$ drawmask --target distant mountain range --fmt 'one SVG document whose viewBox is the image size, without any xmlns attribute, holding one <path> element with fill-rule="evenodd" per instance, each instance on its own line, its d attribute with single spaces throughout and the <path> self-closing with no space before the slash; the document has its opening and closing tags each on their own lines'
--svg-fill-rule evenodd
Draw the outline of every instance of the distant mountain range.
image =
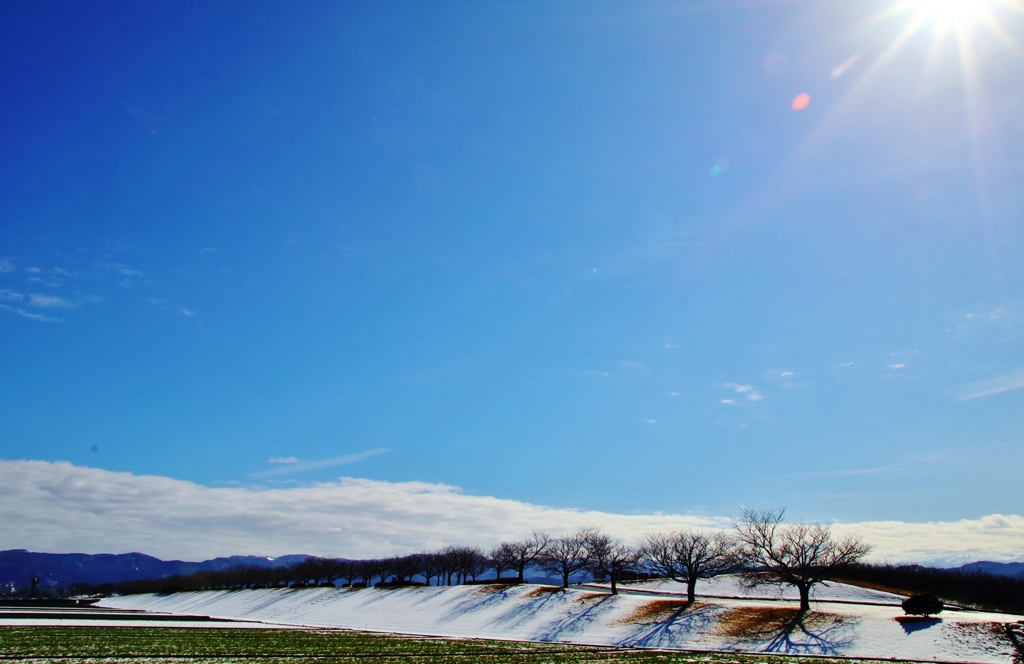
<svg viewBox="0 0 1024 664">
<path fill-rule="evenodd" d="M 310 557 L 306 555 L 289 555 L 277 557 L 239 556 L 221 557 L 199 562 L 166 561 L 140 553 L 112 554 L 67 554 L 37 553 L 19 549 L 0 551 L 0 590 L 12 586 L 20 588 L 27 587 L 32 577 L 40 577 L 39 588 L 60 588 L 75 583 L 97 584 L 163 578 L 175 575 L 185 575 L 201 571 L 216 571 L 239 565 L 270 567 L 293 564 Z M 1024 562 L 1003 563 L 977 560 L 954 569 L 1024 579 Z M 533 581 L 541 580 L 530 576 Z"/>
<path fill-rule="evenodd" d="M 39 577 L 39 588 L 52 588 L 65 587 L 74 583 L 96 584 L 162 578 L 177 575 L 185 575 L 201 571 L 218 571 L 237 565 L 249 565 L 265 567 L 293 564 L 309 557 L 305 555 L 288 555 L 274 558 L 253 556 L 233 556 L 216 558 L 200 562 L 166 561 L 140 553 L 112 554 L 85 554 L 75 553 L 65 554 L 39 553 L 18 549 L 0 551 L 0 589 L 11 586 L 28 587 L 31 577 Z"/>
<path fill-rule="evenodd" d="M 977 572 L 981 572 L 999 576 L 1007 576 L 1020 579 L 1024 579 L 1024 562 L 1001 563 L 986 561 L 978 561 L 963 565 L 957 568 L 966 571 Z"/>
</svg>

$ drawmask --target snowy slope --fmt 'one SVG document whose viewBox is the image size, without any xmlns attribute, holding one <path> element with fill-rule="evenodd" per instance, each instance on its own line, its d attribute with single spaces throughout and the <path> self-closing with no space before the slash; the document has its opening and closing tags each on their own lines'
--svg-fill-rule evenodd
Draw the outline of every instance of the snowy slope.
<svg viewBox="0 0 1024 664">
<path fill-rule="evenodd" d="M 469 586 L 385 589 L 287 589 L 195 592 L 164 596 L 142 595 L 108 598 L 101 605 L 109 607 L 264 621 L 272 623 L 431 635 L 630 646 L 811 654 L 969 662 L 1012 662 L 1012 646 L 1000 624 L 1021 617 L 971 612 L 949 612 L 940 620 L 908 631 L 893 619 L 903 612 L 891 606 L 818 603 L 800 625 L 784 626 L 795 617 L 794 607 L 770 601 L 728 599 L 701 601 L 683 611 L 675 601 L 649 596 L 608 594 L 528 585 L 515 587 Z"/>
</svg>

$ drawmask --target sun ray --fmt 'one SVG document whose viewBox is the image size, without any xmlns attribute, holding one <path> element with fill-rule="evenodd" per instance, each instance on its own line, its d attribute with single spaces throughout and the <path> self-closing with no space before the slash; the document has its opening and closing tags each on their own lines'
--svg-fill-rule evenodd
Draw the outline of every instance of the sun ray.
<svg viewBox="0 0 1024 664">
<path fill-rule="evenodd" d="M 987 7 L 980 7 L 977 11 L 979 20 L 1008 47 L 1015 52 L 1017 56 L 1024 60 L 1024 48 L 1022 48 L 993 13 Z M 1024 13 L 1024 2 L 1020 7 L 1015 9 Z"/>
<path fill-rule="evenodd" d="M 980 88 L 980 78 L 972 33 L 969 25 L 965 22 L 957 26 L 956 37 L 960 59 L 961 71 L 967 116 L 968 141 L 970 153 L 973 190 L 979 204 L 980 223 L 984 231 L 990 261 L 996 274 L 1002 273 L 999 263 L 999 253 L 996 241 L 992 203 L 989 193 L 986 160 L 983 151 L 985 119 Z"/>
</svg>

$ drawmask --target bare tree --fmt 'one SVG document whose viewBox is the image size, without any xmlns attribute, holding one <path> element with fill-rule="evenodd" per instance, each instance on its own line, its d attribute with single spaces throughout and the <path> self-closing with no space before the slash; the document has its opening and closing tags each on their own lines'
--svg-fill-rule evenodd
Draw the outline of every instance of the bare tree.
<svg viewBox="0 0 1024 664">
<path fill-rule="evenodd" d="M 436 554 L 439 568 L 439 580 L 438 585 L 448 585 L 452 585 L 452 579 L 455 575 L 456 584 L 458 582 L 457 571 L 457 551 L 458 547 L 452 546 L 447 546 Z"/>
<path fill-rule="evenodd" d="M 516 564 L 517 558 L 516 544 L 509 542 L 502 542 L 490 550 L 489 557 L 490 566 L 495 570 L 496 576 L 496 582 L 500 582 L 502 578 L 502 572 L 506 570 L 514 569 Z"/>
<path fill-rule="evenodd" d="M 511 543 L 513 556 L 511 568 L 516 570 L 518 581 L 523 582 L 526 567 L 538 560 L 545 552 L 551 541 L 551 537 L 546 532 L 540 531 L 534 531 L 531 536 L 523 540 Z"/>
<path fill-rule="evenodd" d="M 442 586 L 444 570 L 443 555 L 435 552 L 431 553 L 422 554 L 423 564 L 423 569 L 422 573 L 426 580 L 427 586 L 431 585 L 431 580 L 436 576 L 438 580 L 437 585 Z"/>
<path fill-rule="evenodd" d="M 603 572 L 610 579 L 611 587 L 611 594 L 617 594 L 617 583 L 623 572 L 634 569 L 638 561 L 638 554 L 637 550 L 606 534 L 596 531 L 591 531 L 588 535 L 588 540 L 586 545 L 589 556 L 589 566 L 593 569 Z"/>
<path fill-rule="evenodd" d="M 575 531 L 563 537 L 552 540 L 536 560 L 541 568 L 562 578 L 563 588 L 568 588 L 569 576 L 586 568 L 590 561 L 590 554 L 588 546 L 595 531 L 591 529 L 584 529 Z"/>
<path fill-rule="evenodd" d="M 424 560 L 422 554 L 412 554 L 410 555 L 390 558 L 389 561 L 392 573 L 396 576 L 399 584 L 412 583 L 415 576 L 424 574 Z"/>
<path fill-rule="evenodd" d="M 486 570 L 488 566 L 488 562 L 487 558 L 479 548 L 471 546 L 461 546 L 451 549 L 454 555 L 455 567 L 458 577 L 460 583 L 465 583 L 470 577 L 475 581 L 477 576 Z"/>
<path fill-rule="evenodd" d="M 735 541 L 723 532 L 706 533 L 690 530 L 648 535 L 641 546 L 641 559 L 646 567 L 658 574 L 686 584 L 688 601 L 692 603 L 695 599 L 695 587 L 698 580 L 736 571 L 741 563 Z"/>
<path fill-rule="evenodd" d="M 800 611 L 809 611 L 809 592 L 814 585 L 829 580 L 863 558 L 871 549 L 857 536 L 852 535 L 839 539 L 833 536 L 830 524 L 784 524 L 785 508 L 760 511 L 744 509 L 740 520 L 736 525 L 736 535 L 746 562 L 752 569 L 746 577 L 751 585 L 766 584 L 788 584 L 796 587 L 800 595 Z"/>
</svg>

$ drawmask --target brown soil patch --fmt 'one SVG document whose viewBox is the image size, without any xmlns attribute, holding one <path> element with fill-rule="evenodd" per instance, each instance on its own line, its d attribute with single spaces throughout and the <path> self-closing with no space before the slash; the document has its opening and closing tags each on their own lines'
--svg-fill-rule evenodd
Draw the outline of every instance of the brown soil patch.
<svg viewBox="0 0 1024 664">
<path fill-rule="evenodd" d="M 623 624 L 641 624 L 657 622 L 664 619 L 677 612 L 692 607 L 689 602 L 677 600 L 656 600 L 647 603 L 639 607 L 631 614 L 619 622 Z"/>
<path fill-rule="evenodd" d="M 786 630 L 799 629 L 802 623 L 804 629 L 817 629 L 841 622 L 845 619 L 838 615 L 812 611 L 806 612 L 801 616 L 799 610 L 770 607 L 745 606 L 732 609 L 724 613 L 716 622 L 714 630 L 717 635 L 735 638 L 770 638 Z"/>
<path fill-rule="evenodd" d="M 522 597 L 527 598 L 534 598 L 542 596 L 546 594 L 562 592 L 563 588 L 555 586 L 540 586 L 524 594 Z"/>
<path fill-rule="evenodd" d="M 491 594 L 499 592 L 505 589 L 510 586 L 504 584 L 490 584 L 479 587 L 477 591 L 478 594 Z"/>
<path fill-rule="evenodd" d="M 577 603 L 583 604 L 584 603 L 602 598 L 609 597 L 609 594 L 601 593 L 586 593 L 573 600 Z"/>
</svg>

